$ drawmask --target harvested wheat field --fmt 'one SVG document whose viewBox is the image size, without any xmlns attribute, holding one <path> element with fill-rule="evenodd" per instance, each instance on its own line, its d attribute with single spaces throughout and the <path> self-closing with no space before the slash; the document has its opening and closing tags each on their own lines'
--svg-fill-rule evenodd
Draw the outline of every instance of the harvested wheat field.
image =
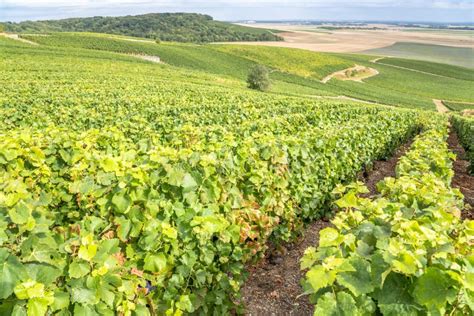
<svg viewBox="0 0 474 316">
<path fill-rule="evenodd" d="M 459 47 L 474 47 L 474 40 L 471 33 L 467 32 L 432 32 L 414 31 L 386 25 L 372 25 L 380 29 L 374 30 L 345 29 L 337 30 L 326 30 L 312 26 L 277 24 L 266 24 L 260 23 L 256 24 L 244 24 L 250 27 L 274 29 L 284 31 L 277 34 L 285 39 L 281 42 L 236 42 L 239 44 L 274 46 L 306 49 L 311 51 L 347 53 L 352 52 L 361 52 L 366 50 L 380 48 L 392 45 L 398 42 L 411 42 Z"/>
</svg>

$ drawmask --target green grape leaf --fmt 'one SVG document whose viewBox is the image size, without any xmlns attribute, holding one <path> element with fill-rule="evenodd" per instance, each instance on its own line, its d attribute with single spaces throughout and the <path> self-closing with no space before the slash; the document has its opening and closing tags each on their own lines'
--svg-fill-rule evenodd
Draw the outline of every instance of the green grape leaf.
<svg viewBox="0 0 474 316">
<path fill-rule="evenodd" d="M 88 263 L 84 262 L 79 262 L 75 261 L 71 263 L 69 267 L 69 276 L 72 278 L 80 278 L 86 275 L 90 272 L 90 266 Z"/>
<path fill-rule="evenodd" d="M 17 286 L 26 275 L 26 271 L 21 263 L 16 256 L 12 255 L 4 248 L 0 248 L 0 299 L 5 299 L 9 297 L 13 293 L 15 286 Z"/>
<path fill-rule="evenodd" d="M 40 283 L 47 285 L 52 283 L 56 281 L 56 279 L 62 275 L 62 271 L 56 267 L 48 264 L 40 263 L 29 263 L 24 265 L 30 278 Z"/>
<path fill-rule="evenodd" d="M 69 294 L 65 292 L 58 292 L 54 294 L 54 301 L 52 305 L 51 304 L 51 309 L 52 311 L 56 311 L 68 308 L 70 303 Z"/>
<path fill-rule="evenodd" d="M 340 234 L 339 233 L 336 229 L 330 227 L 323 229 L 320 233 L 320 237 L 319 246 L 322 247 L 327 247 L 336 246 L 340 245 L 343 241 L 344 240 L 344 236 Z"/>
<path fill-rule="evenodd" d="M 409 277 L 398 273 L 391 272 L 386 278 L 382 288 L 376 288 L 374 292 L 373 297 L 378 301 L 378 305 L 384 314 L 393 315 L 395 313 L 403 311 L 402 315 L 415 315 L 418 313 L 419 307 L 414 300 L 411 294 L 411 290 L 412 282 Z"/>
<path fill-rule="evenodd" d="M 106 157 L 100 164 L 103 169 L 107 172 L 113 172 L 119 170 L 119 166 L 117 162 L 112 158 L 108 157 Z"/>
<path fill-rule="evenodd" d="M 119 192 L 114 195 L 112 199 L 112 203 L 115 207 L 118 213 L 125 214 L 129 209 L 132 203 L 132 202 L 129 196 L 122 192 Z"/>
<path fill-rule="evenodd" d="M 15 205 L 15 207 L 9 209 L 8 213 L 12 222 L 16 224 L 21 225 L 27 223 L 28 220 L 30 216 L 31 212 L 27 205 L 22 201 L 21 201 Z"/>
<path fill-rule="evenodd" d="M 372 279 L 370 273 L 370 263 L 365 260 L 361 258 L 356 257 L 349 260 L 351 265 L 356 271 L 351 271 L 343 272 L 339 273 L 337 277 L 337 282 L 341 285 L 347 288 L 356 296 L 372 292 L 374 288 L 372 284 Z"/>
<path fill-rule="evenodd" d="M 185 176 L 185 174 L 182 170 L 178 169 L 172 169 L 168 172 L 167 179 L 167 183 L 174 186 L 180 186 L 183 184 L 183 180 Z"/>
<path fill-rule="evenodd" d="M 423 275 L 419 277 L 416 281 L 413 293 L 415 300 L 421 305 L 425 306 L 430 310 L 440 311 L 440 313 L 444 313 L 444 309 L 447 302 L 452 300 L 456 295 L 457 291 L 451 287 L 457 285 L 456 282 L 441 270 L 437 268 L 429 267 Z"/>
<path fill-rule="evenodd" d="M 167 264 L 167 260 L 165 254 L 161 253 L 157 253 L 159 254 L 149 254 L 145 257 L 144 262 L 144 270 L 152 272 L 159 272 L 165 268 Z"/>
<path fill-rule="evenodd" d="M 350 191 L 341 198 L 335 202 L 336 205 L 341 208 L 353 208 L 358 206 L 358 199 L 355 193 L 356 192 Z"/>
<path fill-rule="evenodd" d="M 318 299 L 315 311 L 314 310 L 314 315 L 318 315 L 333 316 L 340 315 L 338 314 L 337 301 L 335 295 L 332 293 L 325 293 L 322 297 Z"/>
<path fill-rule="evenodd" d="M 190 191 L 196 188 L 198 185 L 194 178 L 188 173 L 187 172 L 184 176 L 182 184 L 182 186 L 186 192 Z"/>
<path fill-rule="evenodd" d="M 45 315 L 48 309 L 49 305 L 53 304 L 54 300 L 54 297 L 50 296 L 48 297 L 36 297 L 28 300 L 27 307 L 27 314 L 28 316 L 32 316 Z"/>
<path fill-rule="evenodd" d="M 190 313 L 194 311 L 194 309 L 191 301 L 188 295 L 181 295 L 178 302 L 177 301 L 176 305 L 180 310 L 189 312 Z"/>
<path fill-rule="evenodd" d="M 312 288 L 315 292 L 322 288 L 326 287 L 327 286 L 332 285 L 336 278 L 336 272 L 334 271 L 326 271 L 323 266 L 317 265 L 311 268 L 306 274 L 306 278 Z"/>
</svg>

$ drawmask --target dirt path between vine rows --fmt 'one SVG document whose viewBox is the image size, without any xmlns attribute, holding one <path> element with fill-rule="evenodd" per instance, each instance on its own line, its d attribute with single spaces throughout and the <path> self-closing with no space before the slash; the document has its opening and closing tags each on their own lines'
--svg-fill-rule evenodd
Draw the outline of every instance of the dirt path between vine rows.
<svg viewBox="0 0 474 316">
<path fill-rule="evenodd" d="M 467 218 L 474 220 L 474 177 L 468 173 L 469 163 L 466 159 L 467 159 L 465 151 L 459 142 L 456 132 L 452 128 L 447 141 L 450 149 L 453 152 L 457 155 L 457 157 L 453 165 L 454 172 L 454 176 L 452 182 L 452 186 L 460 189 L 460 190 L 464 196 L 464 200 L 466 207 L 461 216 L 466 219 Z"/>
<path fill-rule="evenodd" d="M 163 63 L 160 58 L 161 57 L 149 55 L 135 54 L 129 54 L 129 56 L 130 56 L 144 60 L 149 61 L 156 63 Z"/>
<path fill-rule="evenodd" d="M 2 33 L 0 33 L 0 36 L 2 36 L 15 40 L 32 45 L 36 46 L 40 45 L 38 43 L 21 38 L 18 34 Z"/>
<path fill-rule="evenodd" d="M 249 276 L 241 291 L 242 295 L 242 300 L 245 305 L 245 314 L 251 316 L 300 316 L 313 315 L 314 307 L 309 301 L 307 296 L 301 296 L 302 292 L 300 281 L 304 276 L 304 272 L 300 271 L 300 260 L 306 248 L 311 246 L 318 247 L 319 231 L 331 225 L 328 221 L 319 220 L 308 225 L 300 239 L 285 245 L 273 252 L 269 251 L 266 257 L 258 264 L 248 268 Z M 411 141 L 399 148 L 390 159 L 383 161 L 375 161 L 371 170 L 360 173 L 359 180 L 364 182 L 368 187 L 371 195 L 376 195 L 376 183 L 386 177 L 395 176 L 395 167 L 399 159 L 410 146 Z"/>
<path fill-rule="evenodd" d="M 372 101 L 364 100 L 347 96 L 342 95 L 338 96 L 329 96 L 309 95 L 305 95 L 305 96 L 318 99 L 322 99 L 341 100 L 353 101 L 355 102 L 367 104 L 381 105 L 385 106 L 389 106 L 389 105 L 376 102 Z"/>
<path fill-rule="evenodd" d="M 433 99 L 433 103 L 435 104 L 436 108 L 439 113 L 446 113 L 450 111 L 444 104 L 442 100 Z"/>
</svg>

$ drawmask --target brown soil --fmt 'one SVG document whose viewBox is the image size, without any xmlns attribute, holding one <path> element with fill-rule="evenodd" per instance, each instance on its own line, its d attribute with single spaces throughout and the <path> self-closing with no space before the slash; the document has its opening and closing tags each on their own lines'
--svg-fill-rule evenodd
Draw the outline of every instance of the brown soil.
<svg viewBox="0 0 474 316">
<path fill-rule="evenodd" d="M 289 243 L 271 251 L 267 255 L 259 264 L 248 268 L 249 276 L 241 291 L 246 314 L 251 316 L 282 315 L 288 316 L 313 315 L 314 307 L 308 300 L 307 296 L 301 296 L 302 292 L 300 281 L 304 276 L 304 272 L 300 271 L 300 260 L 306 248 L 312 246 L 317 248 L 319 240 L 319 230 L 329 226 L 329 222 L 322 220 L 318 220 L 307 227 L 301 238 L 293 243 Z M 399 148 L 389 160 L 375 162 L 372 169 L 360 175 L 360 179 L 366 183 L 372 195 L 376 194 L 375 186 L 377 182 L 386 177 L 395 175 L 395 167 L 399 159 L 406 151 L 412 143 L 407 143 Z"/>
<path fill-rule="evenodd" d="M 364 173 L 359 174 L 358 179 L 365 183 L 370 192 L 361 196 L 370 197 L 378 194 L 376 187 L 377 183 L 387 177 L 395 177 L 395 170 L 399 160 L 407 151 L 410 148 L 412 141 L 410 141 L 399 147 L 390 159 L 384 160 L 375 161 L 372 168 L 363 172 Z"/>
<path fill-rule="evenodd" d="M 448 140 L 449 149 L 454 152 L 457 156 L 453 166 L 455 174 L 452 182 L 452 186 L 460 189 L 464 196 L 464 200 L 466 207 L 461 216 L 466 219 L 474 219 L 474 176 L 472 176 L 468 173 L 469 163 L 466 159 L 466 154 L 463 148 L 459 143 L 458 137 L 454 130 L 451 130 Z"/>
<path fill-rule="evenodd" d="M 307 296 L 299 296 L 303 293 L 300 284 L 300 280 L 304 277 L 304 273 L 300 269 L 300 260 L 306 248 L 312 246 L 317 247 L 319 239 L 319 231 L 331 224 L 322 220 L 318 220 L 307 227 L 302 238 L 294 243 L 288 244 L 281 247 L 276 251 L 267 255 L 258 265 L 249 268 L 249 277 L 241 291 L 242 295 L 242 299 L 245 305 L 246 315 L 256 316 L 277 315 L 287 316 L 306 315 L 313 315 L 314 306 L 308 300 Z"/>
<path fill-rule="evenodd" d="M 156 63 L 162 63 L 160 57 L 156 56 L 145 55 L 137 54 L 130 54 L 130 56 L 142 59 L 148 61 L 150 61 Z"/>
</svg>

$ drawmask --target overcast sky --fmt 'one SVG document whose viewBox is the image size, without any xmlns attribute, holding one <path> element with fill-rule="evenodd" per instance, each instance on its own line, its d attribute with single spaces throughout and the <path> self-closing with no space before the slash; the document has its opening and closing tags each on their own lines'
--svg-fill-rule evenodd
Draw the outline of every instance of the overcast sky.
<svg viewBox="0 0 474 316">
<path fill-rule="evenodd" d="M 293 20 L 297 19 L 328 20 L 362 20 L 456 22 L 474 22 L 474 0 L 398 0 L 394 1 L 382 0 L 233 0 L 89 0 L 0 0 L 0 21 L 16 21 L 72 17 L 129 15 L 156 12 L 192 12 L 207 13 L 219 20 Z"/>
</svg>

